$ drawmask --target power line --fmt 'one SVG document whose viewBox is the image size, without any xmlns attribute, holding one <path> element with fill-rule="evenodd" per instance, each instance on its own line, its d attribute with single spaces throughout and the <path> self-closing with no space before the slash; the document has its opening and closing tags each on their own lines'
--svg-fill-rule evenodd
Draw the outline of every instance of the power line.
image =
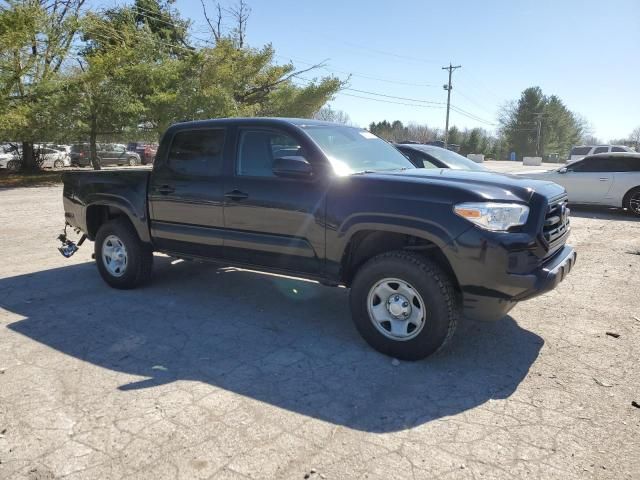
<svg viewBox="0 0 640 480">
<path fill-rule="evenodd" d="M 461 96 L 466 99 L 473 104 L 478 108 L 491 115 L 493 115 L 496 113 L 493 111 L 489 111 L 489 109 L 485 108 L 479 103 L 469 96 L 465 94 L 458 88 L 456 90 L 457 94 Z"/>
<path fill-rule="evenodd" d="M 406 97 L 396 96 L 376 92 L 345 87 L 341 89 L 343 90 L 370 95 L 371 95 L 398 100 L 404 100 L 406 101 L 420 103 L 436 105 L 444 105 L 444 102 L 440 102 L 428 100 L 411 98 Z M 310 79 L 298 76 L 296 78 L 305 82 L 310 83 L 314 83 Z"/>
<path fill-rule="evenodd" d="M 430 87 L 437 87 L 438 85 L 433 84 L 408 82 L 392 79 L 373 76 L 364 73 L 347 70 L 342 70 L 335 68 L 330 68 L 324 65 L 323 69 L 331 73 L 339 73 L 367 79 L 387 83 L 407 86 Z M 302 63 L 304 65 L 316 65 L 308 61 L 293 57 L 276 54 L 273 56 L 289 61 L 294 61 L 298 63 Z"/>
<path fill-rule="evenodd" d="M 446 107 L 437 105 L 423 105 L 412 103 L 405 103 L 386 100 L 381 99 L 362 96 L 340 92 L 336 94 L 346 96 L 368 100 L 377 102 L 393 104 L 408 106 L 421 108 L 425 108 L 442 109 Z"/>
<path fill-rule="evenodd" d="M 487 124 L 493 126 L 497 126 L 498 124 L 482 118 L 478 116 L 460 108 L 452 104 L 451 109 L 456 112 L 471 119 L 478 121 L 478 122 Z"/>
</svg>

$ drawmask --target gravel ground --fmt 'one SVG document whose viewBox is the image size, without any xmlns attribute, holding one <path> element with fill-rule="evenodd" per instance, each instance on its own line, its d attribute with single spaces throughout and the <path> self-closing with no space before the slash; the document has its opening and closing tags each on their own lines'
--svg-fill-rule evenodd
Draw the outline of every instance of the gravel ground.
<svg viewBox="0 0 640 480">
<path fill-rule="evenodd" d="M 640 410 L 631 403 L 640 400 L 640 221 L 621 211 L 574 209 L 572 243 L 579 253 L 576 268 L 555 291 L 519 305 L 506 318 L 494 323 L 463 322 L 449 350 L 427 361 L 395 364 L 362 342 L 349 319 L 347 291 L 287 278 L 157 258 L 153 284 L 137 291 L 112 291 L 101 281 L 90 258 L 91 243 L 68 261 L 55 252 L 55 238 L 63 222 L 60 187 L 0 189 L 0 479 L 216 478 L 367 479 L 485 479 L 489 478 L 640 479 Z"/>
</svg>

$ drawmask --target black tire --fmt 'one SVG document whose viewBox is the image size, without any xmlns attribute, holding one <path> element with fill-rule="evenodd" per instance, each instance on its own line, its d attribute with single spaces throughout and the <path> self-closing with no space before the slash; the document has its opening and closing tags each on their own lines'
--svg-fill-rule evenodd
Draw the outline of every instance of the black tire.
<svg viewBox="0 0 640 480">
<path fill-rule="evenodd" d="M 412 252 L 399 250 L 378 255 L 367 262 L 359 269 L 352 283 L 350 295 L 350 302 L 353 321 L 363 338 L 375 349 L 382 353 L 403 360 L 419 360 L 435 353 L 444 347 L 453 336 L 458 321 L 459 307 L 453 283 L 447 274 L 432 261 Z M 423 298 L 425 314 L 424 326 L 415 337 L 405 340 L 395 340 L 386 336 L 378 330 L 370 316 L 367 304 L 370 292 L 378 282 L 387 278 L 393 278 L 405 281 Z"/>
<path fill-rule="evenodd" d="M 61 160 L 56 160 L 54 163 L 54 168 L 59 169 L 63 168 L 64 166 L 64 162 Z"/>
<path fill-rule="evenodd" d="M 135 288 L 149 281 L 151 277 L 153 261 L 153 252 L 151 246 L 141 241 L 131 223 L 124 217 L 120 217 L 103 224 L 99 229 L 94 242 L 95 258 L 98 270 L 104 281 L 112 287 L 120 289 L 130 289 Z M 106 265 L 102 253 L 102 248 L 105 241 L 109 236 L 116 236 L 122 243 L 126 251 L 127 262 L 120 276 L 116 276 L 110 272 Z"/>
<path fill-rule="evenodd" d="M 20 161 L 16 160 L 10 160 L 7 164 L 7 170 L 12 171 L 18 171 L 20 168 Z"/>
<path fill-rule="evenodd" d="M 129 157 L 127 160 L 128 165 L 131 166 L 136 166 L 138 163 L 136 158 L 134 157 Z"/>
<path fill-rule="evenodd" d="M 635 187 L 625 194 L 623 202 L 623 207 L 627 209 L 630 212 L 636 215 L 640 215 L 640 187 Z"/>
</svg>

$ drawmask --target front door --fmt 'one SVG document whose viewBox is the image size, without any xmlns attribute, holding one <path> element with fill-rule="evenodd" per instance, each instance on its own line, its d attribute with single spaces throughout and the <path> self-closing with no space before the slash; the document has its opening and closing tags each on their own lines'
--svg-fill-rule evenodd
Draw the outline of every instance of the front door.
<svg viewBox="0 0 640 480">
<path fill-rule="evenodd" d="M 320 273 L 325 244 L 326 178 L 318 173 L 308 179 L 278 177 L 273 173 L 272 166 L 275 158 L 296 155 L 304 157 L 306 153 L 295 138 L 289 134 L 269 129 L 255 128 L 247 128 L 238 130 L 238 137 L 235 168 L 225 183 L 225 254 L 229 259 L 246 264 L 311 273 Z"/>
<path fill-rule="evenodd" d="M 578 162 L 573 163 L 568 166 L 566 173 L 558 175 L 559 179 L 558 182 L 565 187 L 570 202 L 579 203 L 603 203 L 613 183 L 613 175 L 607 164 L 607 158 L 595 157 L 589 157 Z"/>
<path fill-rule="evenodd" d="M 162 153 L 152 172 L 149 189 L 149 198 L 151 221 L 151 231 L 156 247 L 160 250 L 205 257 L 221 257 L 223 242 L 223 154 L 226 132 L 223 128 L 201 128 L 175 131 L 167 150 Z"/>
</svg>

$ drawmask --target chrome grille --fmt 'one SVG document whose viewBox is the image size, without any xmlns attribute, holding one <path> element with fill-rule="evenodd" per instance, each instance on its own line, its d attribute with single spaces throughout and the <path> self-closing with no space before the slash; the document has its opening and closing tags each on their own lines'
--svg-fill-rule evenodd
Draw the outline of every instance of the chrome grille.
<svg viewBox="0 0 640 480">
<path fill-rule="evenodd" d="M 570 226 L 569 214 L 570 210 L 567 205 L 567 201 L 566 197 L 553 202 L 549 206 L 543 224 L 543 234 L 544 238 L 549 245 L 553 246 L 569 232 Z"/>
</svg>

